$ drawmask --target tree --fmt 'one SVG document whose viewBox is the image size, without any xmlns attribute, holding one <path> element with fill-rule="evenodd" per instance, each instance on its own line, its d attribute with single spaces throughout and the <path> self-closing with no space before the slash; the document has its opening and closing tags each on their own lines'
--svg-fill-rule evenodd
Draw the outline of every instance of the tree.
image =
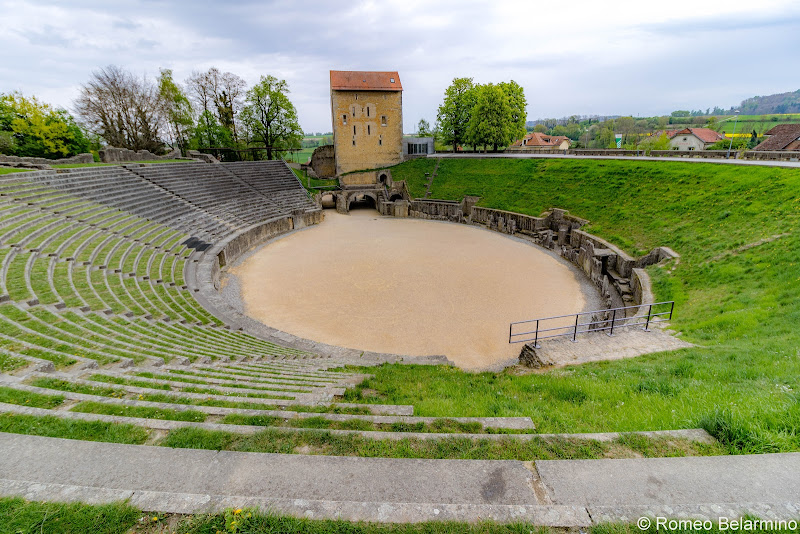
<svg viewBox="0 0 800 534">
<path fill-rule="evenodd" d="M 302 131 L 299 125 L 296 110 L 287 95 L 289 91 L 287 82 L 269 75 L 261 77 L 259 82 L 247 92 L 244 107 L 241 114 L 242 121 L 250 131 L 251 140 L 262 144 L 266 147 L 268 160 L 280 156 L 285 149 L 298 147 L 302 138 Z"/>
<path fill-rule="evenodd" d="M 428 137 L 432 136 L 432 131 L 429 122 L 423 118 L 419 122 L 417 126 L 417 137 Z"/>
<path fill-rule="evenodd" d="M 172 79 L 172 71 L 168 69 L 162 69 L 158 82 L 159 94 L 170 133 L 171 138 L 179 149 L 185 154 L 188 147 L 188 141 L 190 131 L 193 125 L 192 108 L 188 98 L 182 88 Z"/>
<path fill-rule="evenodd" d="M 215 67 L 211 67 L 208 71 L 204 72 L 195 71 L 186 81 L 189 92 L 198 109 L 202 109 L 201 113 L 206 112 L 213 112 L 216 116 L 218 123 L 229 131 L 233 140 L 238 142 L 239 138 L 237 123 L 242 106 L 242 100 L 247 83 L 238 75 L 228 72 L 222 72 Z M 210 124 L 206 123 L 206 128 L 211 128 Z"/>
<path fill-rule="evenodd" d="M 232 143 L 231 134 L 228 130 L 220 125 L 215 115 L 210 110 L 202 112 L 194 129 L 190 144 L 191 148 L 195 149 L 210 148 L 223 148 L 230 147 Z"/>
<path fill-rule="evenodd" d="M 18 92 L 7 95 L 0 94 L 0 152 L 21 156 L 43 157 L 53 159 L 88 152 L 92 144 L 72 116 L 63 109 L 55 109 L 33 97 L 27 98 Z"/>
<path fill-rule="evenodd" d="M 162 130 L 165 126 L 164 111 L 159 95 L 158 87 L 146 78 L 139 78 L 117 66 L 112 65 L 93 73 L 89 82 L 82 86 L 79 97 L 75 102 L 75 107 L 78 114 L 91 131 L 95 132 L 111 146 L 136 150 L 145 149 L 156 153 L 163 150 L 164 144 L 161 138 Z"/>
<path fill-rule="evenodd" d="M 473 109 L 468 126 L 468 137 L 470 144 L 484 146 L 491 145 L 496 152 L 498 147 L 510 144 L 514 139 L 514 126 L 511 121 L 511 106 L 507 97 L 499 85 L 489 84 L 480 86 L 477 92 L 477 102 Z"/>
<path fill-rule="evenodd" d="M 442 137 L 442 141 L 446 144 L 452 144 L 454 153 L 459 144 L 464 144 L 467 140 L 467 129 L 476 100 L 475 87 L 472 78 L 455 78 L 451 84 L 446 90 L 443 103 L 438 107 L 437 120 Z"/>
<path fill-rule="evenodd" d="M 508 100 L 509 106 L 509 134 L 512 140 L 507 144 L 521 138 L 525 135 L 526 131 L 525 125 L 527 120 L 526 101 L 523 88 L 513 80 L 509 82 L 502 82 L 498 84 Z"/>
</svg>

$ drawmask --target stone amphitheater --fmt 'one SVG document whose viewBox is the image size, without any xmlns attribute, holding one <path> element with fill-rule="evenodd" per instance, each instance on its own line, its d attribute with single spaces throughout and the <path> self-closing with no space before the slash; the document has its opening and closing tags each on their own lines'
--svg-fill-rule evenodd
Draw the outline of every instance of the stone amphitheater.
<svg viewBox="0 0 800 534">
<path fill-rule="evenodd" d="M 629 520 L 645 510 L 658 511 L 663 502 L 645 493 L 629 495 L 581 483 L 589 476 L 601 481 L 604 471 L 553 462 L 421 460 L 243 453 L 150 447 L 168 431 L 188 427 L 253 435 L 272 425 L 288 432 L 307 431 L 309 419 L 336 423 L 325 432 L 379 439 L 440 439 L 451 435 L 436 430 L 457 427 L 463 438 L 474 439 L 534 438 L 532 420 L 524 417 L 415 418 L 412 406 L 343 403 L 345 391 L 368 376 L 340 369 L 348 365 L 367 366 L 399 360 L 397 356 L 359 352 L 298 340 L 237 315 L 218 295 L 221 269 L 245 251 L 274 236 L 320 221 L 321 213 L 284 161 L 223 163 L 140 164 L 18 173 L 0 176 L 0 386 L 8 400 L 15 392 L 49 400 L 45 408 L 0 402 L 0 413 L 42 418 L 123 423 L 147 429 L 146 445 L 123 445 L 1 433 L 0 493 L 38 500 L 104 502 L 123 499 L 145 510 L 188 513 L 248 505 L 304 516 L 384 521 L 471 520 L 527 521 L 556 526 L 590 525 L 601 520 Z M 667 457 L 649 471 L 633 465 L 625 476 L 661 476 L 663 483 L 687 488 L 687 479 L 714 468 L 714 459 L 696 457 L 697 464 L 671 465 Z M 686 514 L 706 513 L 692 502 L 728 502 L 721 510 L 738 515 L 737 497 L 720 496 L 699 485 L 694 495 L 668 509 Z M 765 485 L 784 492 L 787 472 L 784 465 L 761 469 Z M 687 430 L 661 434 L 704 442 L 711 439 L 704 431 Z M 607 441 L 615 436 L 592 434 L 582 438 Z M 776 503 L 777 497 L 765 494 L 757 502 Z M 242 424 L 260 416 L 261 424 Z M 170 418 L 159 417 L 159 411 L 174 413 Z"/>
</svg>

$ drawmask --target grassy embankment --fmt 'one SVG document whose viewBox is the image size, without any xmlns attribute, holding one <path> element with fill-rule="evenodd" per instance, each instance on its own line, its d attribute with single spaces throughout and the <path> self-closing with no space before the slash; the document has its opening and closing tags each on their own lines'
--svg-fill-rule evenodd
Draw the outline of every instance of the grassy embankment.
<svg viewBox="0 0 800 534">
<path fill-rule="evenodd" d="M 334 179 L 321 179 L 309 178 L 302 170 L 293 168 L 292 170 L 298 178 L 306 190 L 313 194 L 326 189 L 331 189 L 338 186 L 338 180 Z"/>
<path fill-rule="evenodd" d="M 705 427 L 734 452 L 800 451 L 800 169 L 655 162 L 548 160 L 443 160 L 432 188 L 432 198 L 459 199 L 468 194 L 482 197 L 479 205 L 537 215 L 550 207 L 560 207 L 591 221 L 588 230 L 637 255 L 663 244 L 682 254 L 680 263 L 650 268 L 657 299 L 677 301 L 673 327 L 697 347 L 622 361 L 583 365 L 523 376 L 506 373 L 473 374 L 446 367 L 387 366 L 369 371 L 377 376 L 349 394 L 349 400 L 413 404 L 419 416 L 531 416 L 540 432 L 626 431 Z M 436 160 L 422 158 L 393 168 L 394 179 L 406 179 L 413 196 L 424 195 L 424 172 L 431 172 Z"/>
</svg>

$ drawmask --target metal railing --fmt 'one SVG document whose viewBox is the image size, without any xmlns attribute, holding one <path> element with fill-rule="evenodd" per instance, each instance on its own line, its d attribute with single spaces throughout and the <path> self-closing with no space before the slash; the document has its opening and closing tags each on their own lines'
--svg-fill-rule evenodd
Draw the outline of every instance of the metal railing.
<svg viewBox="0 0 800 534">
<path fill-rule="evenodd" d="M 608 331 L 608 336 L 613 336 L 615 329 L 625 328 L 644 325 L 644 330 L 649 331 L 650 323 L 659 320 L 672 320 L 674 308 L 674 300 L 656 303 L 584 312 L 576 314 L 557 316 L 514 322 L 509 324 L 509 343 L 534 342 L 534 347 L 538 349 L 540 340 L 551 338 L 571 336 L 573 342 L 577 341 L 578 334 Z M 566 326 L 549 326 L 546 322 L 568 319 L 572 319 Z M 637 308 L 641 312 L 628 318 L 625 311 Z M 589 322 L 581 322 L 581 317 L 590 316 Z M 641 313 L 646 307 L 647 313 Z"/>
</svg>

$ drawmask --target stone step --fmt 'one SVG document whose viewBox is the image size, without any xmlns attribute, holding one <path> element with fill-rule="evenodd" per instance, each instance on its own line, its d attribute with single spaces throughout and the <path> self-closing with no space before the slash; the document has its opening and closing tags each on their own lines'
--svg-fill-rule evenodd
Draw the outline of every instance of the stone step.
<svg viewBox="0 0 800 534">
<path fill-rule="evenodd" d="M 713 438 L 701 429 L 659 431 L 598 434 L 543 434 L 521 433 L 516 434 L 476 433 L 446 433 L 369 431 L 262 426 L 180 421 L 119 416 L 52 410 L 4 403 L 0 403 L 0 413 L 8 413 L 39 416 L 53 416 L 66 419 L 124 424 L 129 424 L 155 430 L 173 430 L 190 427 L 211 431 L 220 431 L 245 435 L 252 435 L 268 429 L 275 429 L 287 432 L 301 432 L 326 433 L 334 435 L 357 435 L 367 439 L 380 440 L 401 440 L 408 439 L 431 440 L 466 439 L 476 441 L 481 440 L 502 441 L 507 440 L 524 441 L 562 439 L 597 441 L 612 441 L 624 435 L 645 435 L 652 437 L 680 438 L 704 442 L 713 441 Z"/>
<path fill-rule="evenodd" d="M 191 379 L 217 381 L 224 383 L 233 381 L 243 384 L 251 384 L 259 386 L 267 385 L 272 383 L 286 386 L 323 387 L 332 387 L 337 386 L 346 387 L 355 385 L 359 383 L 353 380 L 343 381 L 302 381 L 293 379 L 289 377 L 285 378 L 276 377 L 271 379 L 266 377 L 256 379 L 242 375 L 237 375 L 217 373 L 206 371 L 183 368 L 177 368 L 169 366 L 162 369 L 165 371 L 194 371 L 203 375 L 178 373 L 175 376 L 182 376 Z M 147 372 L 148 369 L 141 369 Z M 212 376 L 202 376 L 207 374 Z"/>
<path fill-rule="evenodd" d="M 273 381 L 263 382 L 212 377 L 207 377 L 199 375 L 191 375 L 180 373 L 167 373 L 161 372 L 160 375 L 171 376 L 170 382 L 183 382 L 184 379 L 201 381 L 210 386 L 229 386 L 236 383 L 236 389 L 244 389 L 237 386 L 246 386 L 255 390 L 263 389 L 286 390 L 294 390 L 304 392 L 309 392 L 319 390 L 329 390 L 334 389 L 339 392 L 345 386 L 335 383 L 295 383 L 287 381 Z M 145 378 L 136 376 L 136 373 L 151 370 L 138 368 L 136 369 L 129 369 L 119 376 L 140 379 L 147 379 Z M 192 385 L 191 381 L 184 384 Z M 152 371 L 158 373 L 158 369 Z M 154 380 L 166 380 L 158 378 Z"/>
<path fill-rule="evenodd" d="M 443 419 L 466 423 L 478 422 L 485 428 L 513 430 L 534 430 L 534 425 L 530 418 L 520 417 L 456 417 L 450 418 L 385 415 L 338 414 L 332 413 L 302 412 L 288 410 L 246 409 L 191 405 L 105 397 L 80 393 L 57 391 L 24 384 L 14 377 L 0 376 L 0 385 L 23 391 L 47 395 L 59 395 L 69 400 L 98 402 L 111 405 L 136 406 L 183 411 L 193 410 L 207 414 L 223 416 L 233 414 L 252 416 L 268 416 L 286 419 L 298 419 L 321 418 L 332 421 L 342 421 L 361 420 L 377 424 L 406 423 L 432 423 Z"/>
<path fill-rule="evenodd" d="M 333 396 L 328 394 L 308 394 L 298 395 L 291 399 L 278 399 L 255 397 L 247 397 L 243 395 L 222 395 L 176 391 L 123 385 L 86 380 L 64 373 L 44 373 L 32 372 L 29 376 L 33 378 L 39 377 L 63 379 L 76 384 L 88 386 L 109 388 L 137 395 L 142 394 L 160 394 L 175 397 L 179 397 L 203 400 L 206 399 L 226 401 L 245 402 L 253 404 L 264 404 L 274 406 L 307 405 L 313 406 L 322 405 L 329 405 L 334 403 Z"/>
<path fill-rule="evenodd" d="M 611 522 L 630 522 L 641 516 L 718 520 L 722 518 L 737 519 L 747 515 L 782 521 L 797 520 L 800 490 L 800 453 L 707 457 L 545 461 L 427 460 L 267 454 L 127 445 L 0 433 L 0 495 L 9 496 L 21 495 L 30 500 L 108 503 L 123 500 L 143 510 L 183 514 L 204 513 L 238 507 L 256 507 L 301 517 L 381 522 L 462 521 L 493 521 L 576 528 Z"/>
</svg>

